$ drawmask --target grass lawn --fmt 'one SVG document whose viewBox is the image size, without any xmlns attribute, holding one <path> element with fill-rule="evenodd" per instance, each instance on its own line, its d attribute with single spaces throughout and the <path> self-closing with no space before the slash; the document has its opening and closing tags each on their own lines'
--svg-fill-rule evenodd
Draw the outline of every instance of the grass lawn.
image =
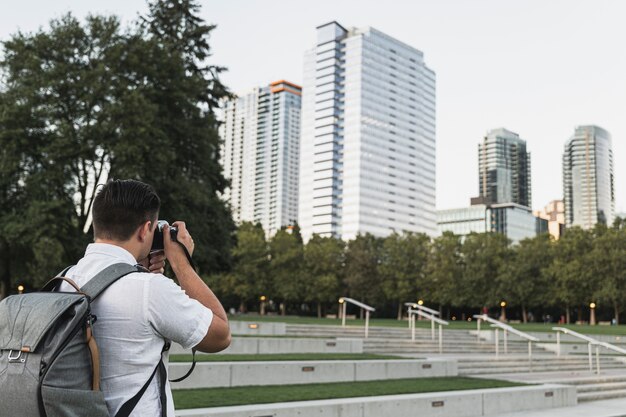
<svg viewBox="0 0 626 417">
<path fill-rule="evenodd" d="M 626 336 L 626 325 L 611 326 L 569 325 L 559 325 L 555 323 L 544 324 L 542 323 L 530 323 L 526 324 L 512 324 L 513 327 L 525 332 L 553 332 L 552 327 L 565 327 L 580 333 L 592 335 L 607 335 Z M 331 319 L 311 317 L 289 316 L 262 316 L 250 314 L 251 315 L 241 315 L 229 316 L 229 319 L 233 321 L 282 322 L 290 324 L 340 325 L 341 325 L 341 319 Z M 408 328 L 408 324 L 406 320 L 401 321 L 390 319 L 372 318 L 370 321 L 370 326 L 402 328 Z M 472 330 L 476 330 L 476 321 L 469 322 L 465 321 L 450 321 L 448 326 L 444 326 L 444 329 Z M 352 320 L 345 321 L 348 326 L 364 326 L 364 320 Z M 430 328 L 431 325 L 429 321 L 417 321 L 416 326 L 420 328 Z M 482 324 L 482 329 L 489 328 L 489 325 Z"/>
<path fill-rule="evenodd" d="M 335 361 L 340 360 L 381 360 L 406 359 L 401 357 L 388 355 L 366 354 L 354 354 L 348 353 L 344 354 L 338 353 L 294 353 L 292 354 L 222 354 L 218 355 L 212 354 L 207 355 L 201 354 L 196 355 L 196 362 L 220 362 L 243 361 L 316 361 L 331 360 Z M 180 355 L 170 355 L 170 362 L 192 362 L 192 355 L 188 354 L 182 354 Z"/>
<path fill-rule="evenodd" d="M 256 386 L 225 388 L 178 390 L 173 390 L 173 395 L 176 409 L 183 409 L 240 405 L 342 398 L 419 393 L 507 387 L 525 385 L 503 381 L 467 378 L 463 377 L 444 377 L 438 378 L 404 379 L 360 382 L 270 386 Z"/>
</svg>

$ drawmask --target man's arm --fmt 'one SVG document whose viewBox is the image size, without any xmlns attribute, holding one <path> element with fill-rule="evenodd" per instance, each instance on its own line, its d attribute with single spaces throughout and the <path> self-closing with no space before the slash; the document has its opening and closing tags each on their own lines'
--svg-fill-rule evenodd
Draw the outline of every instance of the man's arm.
<svg viewBox="0 0 626 417">
<path fill-rule="evenodd" d="M 195 299 L 213 312 L 213 319 L 206 335 L 195 348 L 204 352 L 218 352 L 227 348 L 230 344 L 231 338 L 227 315 L 222 305 L 215 295 L 196 273 L 189 263 L 182 247 L 178 244 L 171 241 L 169 226 L 164 229 L 164 241 L 165 253 L 180 285 L 191 299 Z M 194 245 L 193 240 L 187 230 L 184 222 L 176 222 L 171 225 L 178 227 L 177 240 L 186 247 L 190 255 L 193 253 Z"/>
</svg>

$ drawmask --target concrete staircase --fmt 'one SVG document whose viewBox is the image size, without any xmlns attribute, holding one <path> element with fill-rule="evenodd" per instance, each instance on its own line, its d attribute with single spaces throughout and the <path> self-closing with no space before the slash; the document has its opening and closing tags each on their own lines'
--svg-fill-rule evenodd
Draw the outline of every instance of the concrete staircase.
<svg viewBox="0 0 626 417">
<path fill-rule="evenodd" d="M 364 339 L 364 353 L 417 355 L 439 354 L 438 330 L 433 341 L 430 329 L 416 329 L 416 341 L 411 341 L 411 333 L 408 328 L 398 328 L 370 327 L 368 339 Z M 443 354 L 495 354 L 495 347 L 493 343 L 478 341 L 477 337 L 464 330 L 443 330 Z M 344 328 L 340 326 L 308 325 L 290 325 L 285 328 L 288 336 L 314 336 L 344 338 L 364 338 L 364 331 L 363 327 L 348 326 Z M 507 351 L 510 354 L 525 354 L 528 348 L 526 342 L 510 338 Z M 501 343 L 500 347 L 501 353 L 505 352 Z M 534 349 L 546 353 L 544 349 Z"/>
<path fill-rule="evenodd" d="M 570 382 L 567 384 L 576 386 L 578 401 L 583 402 L 602 400 L 626 397 L 626 376 L 617 376 L 615 377 L 600 377 L 591 381 L 583 381 L 574 383 Z"/>
<path fill-rule="evenodd" d="M 589 366 L 587 358 L 572 356 L 567 356 L 557 357 L 553 355 L 539 354 L 533 356 L 532 362 L 529 361 L 527 356 L 511 355 L 502 355 L 498 358 L 490 357 L 460 358 L 457 360 L 458 364 L 459 374 L 468 376 L 479 375 L 509 374 L 537 372 L 550 372 L 589 371 Z M 625 365 L 611 358 L 601 358 L 600 365 L 602 369 L 624 369 Z M 559 383 L 567 383 L 564 381 L 559 381 Z"/>
<path fill-rule="evenodd" d="M 526 341 L 510 337 L 506 355 L 501 341 L 499 356 L 495 356 L 494 342 L 480 341 L 467 330 L 443 330 L 443 356 L 455 358 L 458 363 L 459 375 L 495 378 L 541 383 L 555 383 L 576 386 L 579 402 L 584 402 L 626 397 L 626 365 L 619 357 L 601 356 L 600 363 L 603 375 L 595 376 L 589 369 L 588 356 L 579 354 L 567 354 L 557 357 L 554 352 L 533 344 L 533 362 L 528 361 L 528 346 Z M 394 354 L 410 357 L 431 356 L 439 356 L 438 332 L 435 333 L 435 340 L 431 340 L 431 329 L 416 329 L 416 342 L 411 341 L 411 334 L 408 328 L 396 328 L 370 327 L 368 339 L 364 339 L 364 328 L 353 326 L 290 325 L 285 328 L 288 336 L 298 336 L 348 338 L 356 338 L 363 339 L 363 349 L 365 353 Z M 543 374 L 537 381 L 531 380 Z M 594 356 L 594 369 L 596 365 Z"/>
</svg>

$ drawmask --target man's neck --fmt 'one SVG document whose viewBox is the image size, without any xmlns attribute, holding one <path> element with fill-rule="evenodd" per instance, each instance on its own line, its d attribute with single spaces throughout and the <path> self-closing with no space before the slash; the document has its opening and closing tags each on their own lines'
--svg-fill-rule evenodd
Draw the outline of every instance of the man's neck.
<svg viewBox="0 0 626 417">
<path fill-rule="evenodd" d="M 139 254 L 139 250 L 129 241 L 120 241 L 104 239 L 96 238 L 94 243 L 100 243 L 114 245 L 122 248 L 129 252 L 137 261 Z"/>
</svg>

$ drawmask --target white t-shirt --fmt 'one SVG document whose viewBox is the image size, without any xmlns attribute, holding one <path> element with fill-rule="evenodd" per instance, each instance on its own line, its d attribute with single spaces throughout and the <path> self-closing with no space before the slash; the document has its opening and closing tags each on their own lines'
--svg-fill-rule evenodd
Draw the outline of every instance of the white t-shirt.
<svg viewBox="0 0 626 417">
<path fill-rule="evenodd" d="M 189 350 L 204 338 L 212 321 L 213 315 L 212 311 L 190 297 L 172 280 L 160 274 L 138 273 L 128 274 L 112 285 L 92 303 L 92 312 L 97 318 L 92 330 L 100 352 L 101 372 L 101 386 L 110 415 L 114 416 L 122 405 L 141 389 L 157 366 L 165 340 L 174 341 Z M 82 287 L 94 276 L 110 265 L 123 262 L 135 265 L 136 261 L 129 252 L 118 246 L 94 242 L 87 247 L 85 256 L 65 274 Z M 132 417 L 157 417 L 161 415 L 159 392 L 159 376 L 158 372 L 131 414 Z M 174 417 L 174 407 L 170 385 L 166 382 L 167 417 Z M 73 291 L 69 284 L 63 283 L 61 291 Z M 168 353 L 164 353 L 163 358 L 167 369 Z"/>
</svg>

